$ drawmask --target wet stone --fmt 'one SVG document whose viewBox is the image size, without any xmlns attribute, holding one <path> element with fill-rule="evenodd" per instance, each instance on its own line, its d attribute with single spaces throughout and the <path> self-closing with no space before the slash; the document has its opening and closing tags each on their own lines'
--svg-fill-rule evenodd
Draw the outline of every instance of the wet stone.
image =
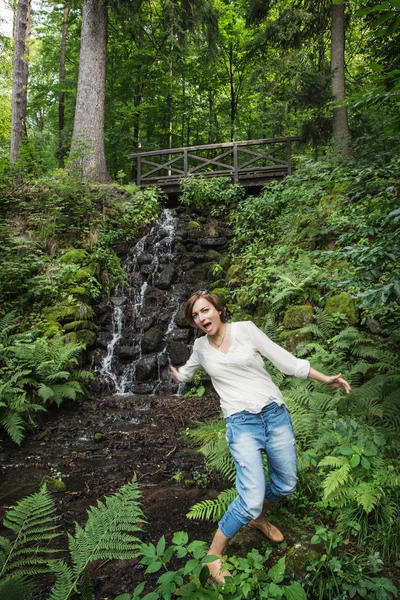
<svg viewBox="0 0 400 600">
<path fill-rule="evenodd" d="M 138 363 L 136 367 L 136 378 L 137 382 L 144 382 L 157 377 L 158 371 L 158 364 L 156 355 L 152 355 L 141 359 Z"/>
<path fill-rule="evenodd" d="M 144 252 L 140 254 L 137 259 L 137 264 L 140 265 L 151 264 L 153 260 L 153 255 L 147 252 Z"/>
<path fill-rule="evenodd" d="M 98 336 L 96 342 L 96 344 L 102 348 L 107 349 L 108 343 L 112 340 L 113 336 L 111 333 L 107 332 L 101 332 Z"/>
<path fill-rule="evenodd" d="M 131 346 L 119 346 L 119 347 L 115 349 L 115 354 L 120 358 L 127 358 L 136 359 L 139 355 L 139 350 L 137 347 Z"/>
<path fill-rule="evenodd" d="M 173 265 L 171 264 L 165 266 L 161 272 L 155 279 L 155 285 L 159 288 L 165 290 L 171 287 L 171 285 L 177 281 L 178 275 L 177 271 Z"/>
<path fill-rule="evenodd" d="M 190 331 L 187 329 L 174 329 L 170 334 L 170 340 L 175 341 L 181 341 L 187 343 L 189 340 L 190 335 Z"/>
<path fill-rule="evenodd" d="M 159 328 L 155 327 L 151 327 L 144 335 L 142 339 L 141 344 L 142 351 L 147 353 L 155 351 L 159 349 L 163 339 L 163 332 Z"/>
<path fill-rule="evenodd" d="M 210 248 L 225 248 L 227 245 L 227 238 L 225 237 L 216 237 L 214 238 L 201 238 L 199 241 L 200 246 Z"/>
<path fill-rule="evenodd" d="M 187 347 L 183 342 L 179 341 L 172 341 L 168 343 L 168 351 L 171 362 L 174 365 L 182 365 L 189 359 L 190 353 Z"/>
</svg>

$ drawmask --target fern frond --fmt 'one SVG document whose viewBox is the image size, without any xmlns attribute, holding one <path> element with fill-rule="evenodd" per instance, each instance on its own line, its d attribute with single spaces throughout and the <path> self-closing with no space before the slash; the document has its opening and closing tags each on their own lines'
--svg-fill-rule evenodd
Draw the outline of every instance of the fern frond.
<svg viewBox="0 0 400 600">
<path fill-rule="evenodd" d="M 379 496 L 381 492 L 371 484 L 367 482 L 361 482 L 355 489 L 355 498 L 358 505 L 362 507 L 367 514 L 371 512 L 377 503 Z"/>
<path fill-rule="evenodd" d="M 90 507 L 88 511 L 88 519 L 84 529 L 77 524 L 75 536 L 69 535 L 69 546 L 73 563 L 74 575 L 79 578 L 90 562 L 101 559 L 129 559 L 137 556 L 141 542 L 133 533 L 141 530 L 139 524 L 145 520 L 138 501 L 141 496 L 136 479 L 133 480 L 121 488 L 113 496 L 105 498 L 105 502 L 98 501 L 97 506 Z"/>
<path fill-rule="evenodd" d="M 350 474 L 350 467 L 348 464 L 344 464 L 339 468 L 329 473 L 325 479 L 322 484 L 324 491 L 324 500 L 331 500 L 333 495 L 338 492 L 341 493 L 341 489 L 348 483 L 349 479 L 351 479 Z"/>
<path fill-rule="evenodd" d="M 24 431 L 25 423 L 23 417 L 19 413 L 12 410 L 7 410 L 4 415 L 0 421 L 0 423 L 4 428 L 13 441 L 18 445 L 20 445 L 24 437 Z M 26 401 L 26 394 L 24 393 L 21 398 L 22 400 Z"/>
<path fill-rule="evenodd" d="M 76 592 L 77 590 L 74 583 L 74 579 L 72 571 L 68 565 L 63 560 L 54 560 L 49 562 L 49 566 L 56 578 L 56 580 L 48 600 L 66 600 L 70 594 Z"/>
<path fill-rule="evenodd" d="M 0 576 L 16 570 L 22 575 L 48 571 L 48 555 L 49 549 L 40 547 L 39 542 L 49 542 L 60 534 L 57 530 L 58 526 L 54 523 L 55 519 L 55 506 L 44 486 L 40 491 L 25 498 L 18 502 L 16 506 L 7 511 L 3 524 L 10 529 L 15 535 L 1 569 Z"/>
<path fill-rule="evenodd" d="M 30 600 L 33 595 L 34 587 L 33 583 L 28 580 L 25 575 L 17 573 L 13 573 L 5 576 L 0 582 L 0 598 L 7 600 Z"/>
<path fill-rule="evenodd" d="M 222 517 L 230 503 L 236 498 L 237 492 L 235 488 L 231 488 L 220 493 L 217 498 L 205 500 L 192 506 L 186 516 L 190 519 L 196 519 L 217 521 Z"/>
</svg>

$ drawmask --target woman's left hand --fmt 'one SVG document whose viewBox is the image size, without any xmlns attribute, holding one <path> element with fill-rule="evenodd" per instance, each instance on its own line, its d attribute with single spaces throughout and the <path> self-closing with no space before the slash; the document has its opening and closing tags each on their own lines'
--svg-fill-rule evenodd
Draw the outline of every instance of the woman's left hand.
<svg viewBox="0 0 400 600">
<path fill-rule="evenodd" d="M 340 372 L 340 374 L 333 376 L 326 376 L 326 378 L 325 383 L 331 387 L 338 388 L 342 388 L 348 395 L 351 391 L 351 387 L 349 383 L 344 379 L 343 380 L 342 375 Z"/>
</svg>

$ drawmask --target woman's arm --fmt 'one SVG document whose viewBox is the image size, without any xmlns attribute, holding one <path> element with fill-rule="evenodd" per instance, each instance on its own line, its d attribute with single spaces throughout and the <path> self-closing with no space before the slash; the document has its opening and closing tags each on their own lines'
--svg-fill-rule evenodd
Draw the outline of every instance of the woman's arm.
<svg viewBox="0 0 400 600">
<path fill-rule="evenodd" d="M 179 373 L 177 369 L 173 366 L 172 365 L 170 366 L 171 376 L 172 378 L 175 383 L 182 383 L 182 381 L 183 380 L 179 379 Z"/>
<path fill-rule="evenodd" d="M 309 373 L 307 377 L 321 382 L 331 387 L 338 388 L 342 388 L 348 395 L 351 391 L 351 386 L 347 381 L 342 378 L 341 373 L 337 375 L 333 376 L 328 376 L 318 371 L 311 367 Z"/>
</svg>

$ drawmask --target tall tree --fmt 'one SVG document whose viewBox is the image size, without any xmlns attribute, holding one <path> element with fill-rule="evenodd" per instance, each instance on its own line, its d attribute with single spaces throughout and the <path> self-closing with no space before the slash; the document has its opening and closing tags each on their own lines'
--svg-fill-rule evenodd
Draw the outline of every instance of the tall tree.
<svg viewBox="0 0 400 600">
<path fill-rule="evenodd" d="M 105 183 L 110 181 L 106 165 L 104 146 L 104 120 L 106 68 L 107 26 L 107 0 L 84 0 L 83 6 L 80 57 L 76 105 L 71 150 L 71 168 L 78 171 L 84 179 Z"/>
<path fill-rule="evenodd" d="M 26 118 L 27 98 L 28 76 L 28 45 L 30 26 L 30 10 L 31 0 L 18 0 L 16 17 L 15 22 L 15 29 L 13 63 L 12 107 L 12 124 L 10 148 L 10 158 L 11 162 L 16 162 L 24 135 L 26 135 Z"/>
<path fill-rule="evenodd" d="M 338 105 L 346 99 L 345 82 L 345 10 L 344 3 L 334 3 L 331 7 L 331 66 L 332 88 L 333 114 L 333 140 L 335 153 L 344 157 L 350 156 L 350 133 L 348 119 L 347 107 Z"/>
<path fill-rule="evenodd" d="M 60 89 L 59 93 L 58 114 L 58 130 L 59 134 L 58 145 L 58 159 L 60 168 L 64 168 L 65 145 L 64 138 L 65 112 L 65 94 L 64 90 L 65 74 L 66 47 L 67 41 L 69 7 L 67 5 L 63 11 L 63 20 L 61 44 L 59 74 L 59 85 Z"/>
</svg>

